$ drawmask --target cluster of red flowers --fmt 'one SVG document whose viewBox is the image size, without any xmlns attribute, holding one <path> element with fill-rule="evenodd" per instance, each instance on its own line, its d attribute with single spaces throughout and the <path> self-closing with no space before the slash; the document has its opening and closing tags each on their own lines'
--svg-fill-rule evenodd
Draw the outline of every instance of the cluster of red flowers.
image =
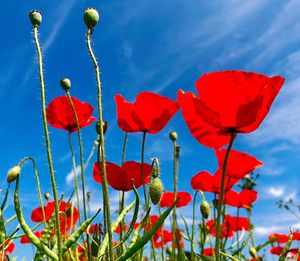
<svg viewBox="0 0 300 261">
<path fill-rule="evenodd" d="M 274 233 L 269 235 L 269 239 L 271 239 L 275 240 L 274 243 L 272 244 L 272 248 L 270 249 L 270 253 L 274 255 L 278 255 L 278 256 L 282 254 L 284 250 L 285 245 L 289 240 L 291 235 L 293 242 L 294 241 L 300 241 L 300 232 L 293 232 L 290 234 L 292 235 Z M 293 259 L 295 259 L 296 256 L 298 256 L 297 260 L 299 261 L 300 259 L 299 252 L 300 254 L 300 248 L 290 248 L 287 253 L 287 257 Z M 273 244 L 277 242 L 277 245 Z"/>
<path fill-rule="evenodd" d="M 221 193 L 221 182 L 227 149 L 220 148 L 230 143 L 230 137 L 239 133 L 250 133 L 257 129 L 267 114 L 274 100 L 284 83 L 284 79 L 280 76 L 269 77 L 255 73 L 232 70 L 205 74 L 196 81 L 197 97 L 191 92 L 178 91 L 177 97 L 178 103 L 160 95 L 148 92 L 142 92 L 136 96 L 136 101 L 131 103 L 118 94 L 115 98 L 117 109 L 117 118 L 120 129 L 127 133 L 141 132 L 155 134 L 162 130 L 180 108 L 184 119 L 193 137 L 203 145 L 215 150 L 218 166 L 214 176 L 207 171 L 201 171 L 191 178 L 191 187 L 195 190 L 213 193 L 217 196 Z M 226 165 L 225 182 L 223 203 L 233 207 L 249 209 L 257 199 L 257 192 L 250 189 L 245 189 L 239 192 L 232 189 L 240 180 L 263 164 L 253 156 L 236 150 L 231 150 Z M 113 189 L 126 192 L 132 190 L 132 179 L 136 188 L 149 183 L 151 176 L 152 168 L 150 164 L 128 161 L 119 166 L 111 162 L 106 162 L 107 182 Z M 77 131 L 77 126 L 73 111 L 67 97 L 59 97 L 51 101 L 47 109 L 47 118 L 50 125 L 56 128 L 61 128 L 71 133 Z M 220 237 L 232 237 L 235 231 L 244 230 L 249 232 L 250 226 L 248 218 L 225 215 L 221 228 Z M 92 115 L 93 107 L 72 97 L 80 128 L 90 125 L 96 119 Z M 160 228 L 154 238 L 155 246 L 161 246 L 172 240 L 172 236 L 169 231 Z M 68 230 L 72 225 L 65 209 L 70 207 L 67 203 L 61 202 L 60 206 L 65 213 L 67 218 L 60 220 L 62 232 Z M 174 192 L 166 192 L 161 196 L 160 207 L 170 207 L 174 201 Z M 190 203 L 192 196 L 186 192 L 177 192 L 178 203 L 176 207 L 183 207 Z M 96 182 L 102 183 L 101 173 L 102 169 L 102 162 L 95 162 L 93 170 L 93 176 Z M 54 209 L 53 203 L 49 202 L 45 208 L 46 220 L 49 221 Z M 206 224 L 208 231 L 211 235 L 216 236 L 215 227 L 215 220 L 209 220 Z M 42 221 L 41 208 L 33 210 L 32 220 L 36 222 Z M 74 207 L 72 220 L 74 224 L 78 217 L 78 212 Z M 214 253 L 214 249 L 210 248 L 205 250 L 205 255 L 209 256 Z M 155 223 L 156 216 L 151 216 L 151 223 Z"/>
</svg>

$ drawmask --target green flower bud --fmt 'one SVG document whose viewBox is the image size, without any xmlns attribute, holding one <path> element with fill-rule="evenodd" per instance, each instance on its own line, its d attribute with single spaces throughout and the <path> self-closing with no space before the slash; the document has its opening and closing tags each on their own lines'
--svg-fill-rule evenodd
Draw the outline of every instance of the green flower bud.
<svg viewBox="0 0 300 261">
<path fill-rule="evenodd" d="M 169 138 L 170 136 L 171 141 L 176 141 L 177 139 L 177 132 L 174 131 L 169 133 Z"/>
<path fill-rule="evenodd" d="M 200 210 L 202 215 L 204 219 L 207 219 L 209 217 L 210 213 L 210 207 L 209 203 L 205 200 L 202 200 L 200 207 Z"/>
<path fill-rule="evenodd" d="M 44 195 L 45 199 L 48 201 L 50 198 L 50 193 L 49 192 L 45 192 Z"/>
<path fill-rule="evenodd" d="M 62 88 L 66 91 L 67 91 L 69 90 L 71 86 L 71 82 L 70 79 L 66 78 L 62 78 L 64 79 L 61 79 L 60 84 Z"/>
<path fill-rule="evenodd" d="M 87 8 L 86 10 L 85 8 L 84 17 L 84 21 L 88 28 L 92 29 L 98 22 L 99 20 L 99 15 L 98 11 L 94 8 Z"/>
<path fill-rule="evenodd" d="M 255 248 L 251 246 L 249 248 L 249 252 L 252 257 L 256 259 L 257 259 L 258 255 L 257 257 L 257 253 L 256 248 Z"/>
<path fill-rule="evenodd" d="M 20 175 L 21 171 L 21 170 L 20 166 L 16 166 L 12 168 L 8 171 L 7 178 L 7 182 L 10 183 L 11 183 L 16 180 L 16 178 Z"/>
<path fill-rule="evenodd" d="M 37 10 L 33 10 L 29 12 L 29 18 L 31 23 L 34 27 L 38 27 L 41 24 L 42 20 L 42 15 L 40 11 Z"/>
<path fill-rule="evenodd" d="M 157 177 L 153 179 L 152 180 L 149 186 L 149 192 L 150 198 L 153 204 L 156 205 L 158 204 L 162 196 L 163 192 L 163 185 L 160 179 L 160 178 Z"/>
</svg>

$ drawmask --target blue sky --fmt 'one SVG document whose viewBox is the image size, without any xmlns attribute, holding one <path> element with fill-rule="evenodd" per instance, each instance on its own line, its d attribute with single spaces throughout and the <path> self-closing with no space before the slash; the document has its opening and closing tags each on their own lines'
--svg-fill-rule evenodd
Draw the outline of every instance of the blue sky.
<svg viewBox="0 0 300 261">
<path fill-rule="evenodd" d="M 285 77 L 286 81 L 269 114 L 258 130 L 251 134 L 239 136 L 233 147 L 255 156 L 265 163 L 258 171 L 261 175 L 258 188 L 260 200 L 255 204 L 254 219 L 257 226 L 256 235 L 262 240 L 270 232 L 288 232 L 288 227 L 300 228 L 300 223 L 287 213 L 277 209 L 274 202 L 281 198 L 299 198 L 299 186 L 300 100 L 300 23 L 298 18 L 300 3 L 295 0 L 262 0 L 240 1 L 236 0 L 190 1 L 169 0 L 159 2 L 142 0 L 114 1 L 79 1 L 73 0 L 40 2 L 36 0 L 20 4 L 13 1 L 2 1 L 0 23 L 2 38 L 0 45 L 0 96 L 2 121 L 0 131 L 0 142 L 1 146 L 0 169 L 3 177 L 0 181 L 1 188 L 6 188 L 6 171 L 27 155 L 36 159 L 41 177 L 43 191 L 50 191 L 51 187 L 47 168 L 42 126 L 36 58 L 31 26 L 28 20 L 28 11 L 39 8 L 43 14 L 43 22 L 40 28 L 40 39 L 43 47 L 47 102 L 63 94 L 58 81 L 65 76 L 72 80 L 72 95 L 90 103 L 96 108 L 96 90 L 94 73 L 85 45 L 85 28 L 82 16 L 85 7 L 95 7 L 101 12 L 100 21 L 93 35 L 93 44 L 101 65 L 101 75 L 104 99 L 104 117 L 109 123 L 106 142 L 108 160 L 120 164 L 123 134 L 116 124 L 116 111 L 113 96 L 119 92 L 132 102 L 140 91 L 152 91 L 176 99 L 177 90 L 195 91 L 194 83 L 203 73 L 229 69 L 235 69 L 258 72 L 271 76 L 279 74 Z M 163 181 L 167 190 L 171 190 L 172 165 L 171 161 L 172 145 L 168 138 L 168 132 L 175 130 L 179 134 L 178 144 L 182 147 L 179 180 L 179 190 L 190 190 L 189 178 L 201 170 L 215 171 L 216 167 L 214 152 L 200 145 L 189 133 L 179 111 L 163 131 L 156 135 L 148 136 L 146 147 L 148 160 L 154 156 L 160 157 Z M 71 193 L 73 184 L 67 177 L 71 170 L 71 164 L 66 132 L 51 128 L 52 145 L 59 192 Z M 38 205 L 31 166 L 26 166 L 22 174 L 22 203 L 28 220 L 32 207 Z M 134 134 L 129 137 L 127 160 L 136 160 L 140 158 L 141 134 Z M 94 127 L 82 130 L 86 159 L 96 137 Z M 90 167 L 86 172 L 88 187 L 94 196 L 93 209 L 99 207 L 99 186 L 93 182 Z M 116 194 L 112 193 L 113 202 L 116 206 Z M 182 212 L 189 213 L 189 207 Z"/>
</svg>

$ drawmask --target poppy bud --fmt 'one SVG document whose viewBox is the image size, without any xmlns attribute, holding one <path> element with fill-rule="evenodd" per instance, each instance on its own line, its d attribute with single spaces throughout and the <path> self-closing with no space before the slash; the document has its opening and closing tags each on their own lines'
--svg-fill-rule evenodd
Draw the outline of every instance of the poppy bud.
<svg viewBox="0 0 300 261">
<path fill-rule="evenodd" d="M 7 178 L 7 182 L 10 183 L 11 183 L 16 180 L 16 179 L 20 174 L 21 170 L 20 166 L 16 166 L 12 168 L 8 171 Z"/>
<path fill-rule="evenodd" d="M 256 259 L 257 259 L 257 253 L 256 248 L 255 248 L 251 246 L 250 248 L 249 246 L 249 252 L 252 257 Z"/>
<path fill-rule="evenodd" d="M 176 141 L 177 139 L 177 132 L 174 131 L 169 133 L 169 138 L 170 136 L 171 141 Z"/>
<path fill-rule="evenodd" d="M 152 202 L 154 205 L 158 204 L 162 196 L 163 192 L 163 185 L 160 179 L 160 178 L 157 177 L 153 179 L 152 180 L 149 186 L 149 192 L 150 198 Z"/>
<path fill-rule="evenodd" d="M 66 91 L 67 91 L 69 90 L 71 86 L 71 82 L 70 79 L 66 78 L 62 78 L 64 79 L 61 79 L 60 84 L 62 88 Z"/>
<path fill-rule="evenodd" d="M 104 135 L 106 133 L 107 129 L 108 126 L 107 121 L 102 121 L 103 133 Z M 100 121 L 97 121 L 96 124 L 96 130 L 99 136 L 100 134 Z"/>
<path fill-rule="evenodd" d="M 202 200 L 200 207 L 201 215 L 202 213 L 203 218 L 207 219 L 209 217 L 210 213 L 210 207 L 209 203 L 205 200 Z"/>
<path fill-rule="evenodd" d="M 45 199 L 48 201 L 50 198 L 50 193 L 49 192 L 45 192 L 44 195 Z"/>
<path fill-rule="evenodd" d="M 38 27 L 41 24 L 42 20 L 42 15 L 40 11 L 36 10 L 32 10 L 31 12 L 30 10 L 29 16 L 31 23 L 34 27 Z"/>
<path fill-rule="evenodd" d="M 85 8 L 84 17 L 84 21 L 87 26 L 87 27 L 91 29 L 92 28 L 98 23 L 99 19 L 99 15 L 98 11 L 94 8 L 87 8 L 86 10 Z"/>
<path fill-rule="evenodd" d="M 90 201 L 91 197 L 91 192 L 89 192 L 91 191 L 87 192 L 87 201 Z"/>
</svg>

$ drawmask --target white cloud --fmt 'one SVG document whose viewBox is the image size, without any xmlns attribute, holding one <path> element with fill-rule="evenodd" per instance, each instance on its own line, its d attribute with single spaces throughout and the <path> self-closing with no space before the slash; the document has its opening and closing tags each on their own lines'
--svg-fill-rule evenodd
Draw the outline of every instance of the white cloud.
<svg viewBox="0 0 300 261">
<path fill-rule="evenodd" d="M 267 193 L 271 196 L 275 198 L 278 198 L 282 196 L 285 192 L 285 187 L 281 186 L 271 186 L 273 187 L 268 187 L 266 190 Z"/>
</svg>

